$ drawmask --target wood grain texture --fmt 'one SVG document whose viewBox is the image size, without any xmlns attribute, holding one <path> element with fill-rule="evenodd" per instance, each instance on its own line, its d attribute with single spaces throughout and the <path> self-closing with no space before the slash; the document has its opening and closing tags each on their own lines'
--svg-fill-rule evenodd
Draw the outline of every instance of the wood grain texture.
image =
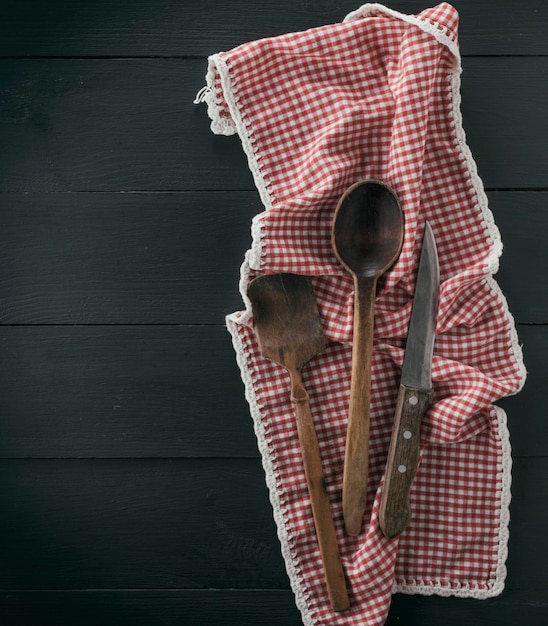
<svg viewBox="0 0 548 626">
<path fill-rule="evenodd" d="M 390 539 L 402 534 L 408 526 L 413 514 L 409 504 L 409 493 L 419 463 L 420 453 L 420 435 L 422 419 L 430 405 L 432 393 L 430 389 L 414 388 L 400 384 L 394 416 L 394 422 L 392 435 L 386 463 L 385 476 L 379 507 L 379 525 L 384 535 Z"/>
<path fill-rule="evenodd" d="M 27 459 L 0 461 L 0 497 L 3 504 L 3 514 L 0 520 L 0 589 L 29 590 L 164 588 L 282 589 L 288 586 L 261 465 L 257 459 L 178 459 L 98 460 Z M 515 459 L 507 585 L 512 590 L 548 590 L 543 556 L 548 548 L 548 538 L 543 531 L 548 523 L 548 487 L 545 481 L 533 484 L 529 477 L 547 475 L 547 458 Z"/>
<path fill-rule="evenodd" d="M 508 415 L 508 422 L 511 435 L 512 452 L 515 457 L 520 455 L 546 457 L 548 453 L 548 430 L 546 426 L 543 405 L 548 385 L 548 373 L 546 367 L 546 356 L 548 352 L 548 328 L 544 325 L 518 326 L 519 338 L 522 344 L 525 365 L 528 372 L 527 380 L 523 389 L 519 394 L 502 399 L 498 404 L 505 409 Z M 532 482 L 536 483 L 539 477 L 531 476 Z"/>
<path fill-rule="evenodd" d="M 188 0 L 183 3 L 155 0 L 153 11 L 146 3 L 122 0 L 113 4 L 107 0 L 97 0 L 93 3 L 79 2 L 67 6 L 61 2 L 44 3 L 37 0 L 20 0 L 5 6 L 0 27 L 0 55 L 17 56 L 204 56 L 220 50 L 227 50 L 247 41 L 341 21 L 346 14 L 358 8 L 361 2 L 354 0 L 344 0 L 334 3 L 327 0 L 320 0 L 312 4 L 281 0 L 274 5 L 234 0 L 228 3 L 221 0 L 211 0 L 205 5 L 199 0 Z M 545 26 L 548 19 L 546 3 L 542 0 L 521 0 L 518 11 L 513 0 L 497 0 L 496 4 L 471 0 L 453 0 L 452 4 L 460 13 L 460 41 L 463 54 L 548 54 Z M 395 0 L 386 5 L 405 13 L 418 13 L 429 5 L 420 0 Z"/>
<path fill-rule="evenodd" d="M 258 457 L 258 452 L 251 419 L 229 334 L 222 326 L 84 326 L 5 326 L 0 328 L 0 379 L 3 385 L 0 400 L 0 458 L 51 457 L 113 458 L 180 457 Z M 508 413 L 514 456 L 548 456 L 548 439 L 542 401 L 548 380 L 544 365 L 548 347 L 548 330 L 545 326 L 523 325 L 517 327 L 530 377 L 521 393 L 498 402 Z"/>
<path fill-rule="evenodd" d="M 284 569 L 248 408 L 223 317 L 242 306 L 237 287 L 239 265 L 250 242 L 250 219 L 262 209 L 238 137 L 214 137 L 204 107 L 191 104 L 204 82 L 207 55 L 246 41 L 335 22 L 360 5 L 349 0 L 275 3 L 123 0 L 68 3 L 22 0 L 4 4 L 0 26 L 0 385 L 0 553 L 0 622 L 9 626 L 184 625 L 201 626 L 296 626 L 302 623 Z M 529 376 L 523 393 L 499 402 L 508 412 L 514 459 L 507 590 L 498 598 L 482 602 L 451 598 L 395 596 L 386 625 L 544 626 L 548 610 L 546 568 L 548 438 L 545 422 L 546 354 L 548 349 L 545 234 L 547 223 L 547 36 L 548 4 L 543 0 L 454 1 L 460 15 L 460 40 L 463 63 L 462 109 L 465 129 L 505 245 L 498 280 L 517 321 Z M 415 13 L 428 6 L 417 0 L 394 0 L 392 9 Z"/>
<path fill-rule="evenodd" d="M 402 247 L 404 235 L 404 215 L 398 198 L 389 186 L 377 180 L 367 180 L 356 183 L 347 189 L 338 202 L 333 218 L 331 244 L 339 262 L 352 277 L 354 286 L 351 381 L 344 463 L 342 498 L 346 533 L 352 536 L 360 535 L 367 503 L 369 455 L 371 372 L 373 348 L 375 302 L 378 280 L 396 262 Z"/>
<path fill-rule="evenodd" d="M 197 91 L 203 84 L 207 65 L 203 59 L 128 60 L 124 59 L 10 59 L 0 61 L 0 132 L 3 138 L 3 149 L 0 153 L 0 191 L 89 191 L 250 189 L 254 187 L 239 140 L 235 137 L 219 137 L 210 132 L 206 109 L 192 104 Z"/>
<path fill-rule="evenodd" d="M 306 364 L 325 349 L 327 342 L 323 332 L 319 312 L 311 282 L 306 276 L 286 273 L 277 273 L 258 277 L 248 285 L 247 294 L 251 302 L 254 328 L 263 356 L 285 368 L 289 376 L 290 398 L 293 407 L 302 463 L 304 469 L 318 546 L 321 554 L 325 582 L 330 603 L 334 612 L 344 612 L 350 608 L 344 572 L 340 558 L 332 512 L 322 466 L 322 458 L 309 402 L 309 397 L 304 385 L 301 372 Z"/>
<path fill-rule="evenodd" d="M 543 162 L 543 140 L 548 134 L 548 117 L 542 114 L 548 86 L 548 59 L 544 57 L 511 57 L 503 59 L 477 57 L 463 61 L 462 87 L 462 103 L 461 108 L 467 140 L 478 167 L 479 174 L 487 188 L 546 188 L 546 174 L 535 167 L 539 157 Z"/>
<path fill-rule="evenodd" d="M 40 616 L 40 626 L 57 626 L 62 623 L 95 626 L 100 623 L 139 626 L 226 626 L 230 624 L 249 626 L 265 623 L 269 626 L 303 626 L 291 590 L 251 590 L 93 590 L 64 592 L 30 591 L 0 591 L 0 602 L 4 619 L 11 626 L 28 626 L 35 623 L 36 616 Z M 394 595 L 386 626 L 412 625 L 417 626 L 460 626 L 467 624 L 478 626 L 509 624 L 523 624 L 529 626 L 544 626 L 548 603 L 545 591 L 515 591 L 507 590 L 500 597 L 482 601 L 466 599 Z"/>
<path fill-rule="evenodd" d="M 162 326 L 124 327 L 34 327 L 0 327 L 0 378 L 4 387 L 0 402 L 0 456 L 5 457 L 29 456 L 34 457 L 257 457 L 257 446 L 229 334 L 223 327 Z"/>
<path fill-rule="evenodd" d="M 15 191 L 230 190 L 254 189 L 254 184 L 237 137 L 219 137 L 210 132 L 205 107 L 192 104 L 196 93 L 203 85 L 206 66 L 204 59 L 9 59 L 0 61 L 0 132 L 4 146 L 0 154 L 0 191 Z M 548 155 L 543 143 L 548 131 L 545 103 L 548 98 L 548 59 L 544 57 L 471 57 L 464 61 L 462 108 L 467 136 L 485 185 L 490 188 L 545 188 Z"/>
<path fill-rule="evenodd" d="M 30 589 L 223 588 L 287 588 L 287 582 L 260 462 L 256 459 L 206 460 L 141 459 L 137 460 L 25 460 L 0 461 L 0 497 L 4 507 L 0 522 L 0 589 Z"/>
<path fill-rule="evenodd" d="M 252 216 L 263 211 L 257 191 L 225 192 L 204 191 L 177 193 L 75 193 L 0 194 L 0 218 L 2 277 L 0 284 L 0 322 L 9 324 L 222 324 L 225 315 L 243 307 L 238 290 L 239 270 L 245 252 L 251 245 L 250 229 Z M 546 276 L 545 224 L 548 192 L 503 192 L 491 191 L 487 195 L 505 247 L 496 278 L 518 323 L 545 323 L 548 319 L 548 291 L 540 288 Z"/>
<path fill-rule="evenodd" d="M 548 257 L 546 251 L 546 241 L 545 230 L 548 217 L 548 195 L 542 192 L 499 192 L 493 191 L 488 193 L 489 203 L 503 243 L 503 251 L 500 261 L 500 268 L 495 277 L 503 292 L 511 312 L 518 322 L 544 324 L 548 323 L 548 289 L 538 288 L 544 284 L 548 270 Z"/>
<path fill-rule="evenodd" d="M 187 193 L 45 194 L 0 194 L 0 229 L 3 239 L 2 253 L 3 275 L 0 285 L 0 319 L 2 323 L 50 324 L 131 324 L 140 323 L 169 324 L 223 324 L 225 315 L 243 307 L 238 289 L 239 271 L 245 251 L 251 244 L 250 227 L 252 216 L 263 209 L 256 192 L 192 192 Z"/>
</svg>

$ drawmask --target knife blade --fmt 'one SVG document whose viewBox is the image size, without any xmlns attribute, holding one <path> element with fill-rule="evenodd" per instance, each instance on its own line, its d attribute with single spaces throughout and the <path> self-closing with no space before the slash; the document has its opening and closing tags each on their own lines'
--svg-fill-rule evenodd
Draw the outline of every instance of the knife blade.
<svg viewBox="0 0 548 626">
<path fill-rule="evenodd" d="M 390 445 L 379 509 L 379 524 L 382 532 L 388 538 L 396 537 L 404 531 L 410 521 L 409 491 L 418 466 L 420 453 L 420 431 L 421 421 L 430 404 L 432 388 L 431 377 L 432 363 L 439 298 L 439 263 L 434 235 L 430 224 L 426 221 L 411 314 Z"/>
</svg>

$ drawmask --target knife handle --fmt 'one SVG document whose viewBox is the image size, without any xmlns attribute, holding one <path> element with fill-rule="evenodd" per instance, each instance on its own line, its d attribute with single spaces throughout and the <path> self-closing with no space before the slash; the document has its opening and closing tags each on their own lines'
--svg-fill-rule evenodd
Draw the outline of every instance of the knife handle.
<svg viewBox="0 0 548 626">
<path fill-rule="evenodd" d="M 379 522 L 381 530 L 386 537 L 390 539 L 396 537 L 404 531 L 411 517 L 411 512 L 409 504 L 409 492 L 419 462 L 420 446 L 420 431 L 421 421 L 429 406 L 431 397 L 431 390 L 400 385 L 395 414 L 392 434 L 385 474 L 385 479 L 380 501 Z"/>
</svg>

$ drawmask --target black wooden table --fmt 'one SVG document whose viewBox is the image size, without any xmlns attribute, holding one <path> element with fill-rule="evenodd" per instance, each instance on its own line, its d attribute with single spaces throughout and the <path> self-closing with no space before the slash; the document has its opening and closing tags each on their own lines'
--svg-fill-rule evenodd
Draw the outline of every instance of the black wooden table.
<svg viewBox="0 0 548 626">
<path fill-rule="evenodd" d="M 250 219 L 262 208 L 237 137 L 217 137 L 209 132 L 205 107 L 191 104 L 204 79 L 207 55 L 249 40 L 338 21 L 359 2 L 271 2 L 92 0 L 71 2 L 20 0 L 4 4 L 0 24 L 0 250 L 0 623 L 7 626 L 180 625 L 296 626 L 301 623 L 284 569 L 251 422 L 223 315 L 242 307 L 237 288 L 240 262 L 250 242 Z M 548 623 L 548 442 L 545 409 L 548 300 L 545 284 L 548 183 L 547 119 L 548 83 L 548 4 L 543 0 L 458 2 L 463 69 L 463 123 L 505 245 L 498 279 L 515 317 L 529 375 L 524 392 L 501 402 L 509 416 L 514 461 L 507 590 L 491 601 L 395 596 L 387 624 L 537 626 Z M 419 1 L 396 0 L 388 6 L 409 13 L 428 7 Z"/>
</svg>

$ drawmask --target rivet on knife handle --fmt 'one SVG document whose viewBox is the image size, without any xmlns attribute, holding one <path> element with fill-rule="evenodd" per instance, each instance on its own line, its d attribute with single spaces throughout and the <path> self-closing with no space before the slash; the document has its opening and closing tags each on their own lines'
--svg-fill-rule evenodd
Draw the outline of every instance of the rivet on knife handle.
<svg viewBox="0 0 548 626">
<path fill-rule="evenodd" d="M 411 516 L 411 512 L 409 504 L 409 491 L 418 465 L 420 452 L 420 427 L 422 418 L 429 406 L 431 393 L 427 390 L 416 388 L 412 388 L 401 385 L 399 390 L 391 442 L 386 469 L 385 480 L 380 502 L 379 521 L 382 532 L 387 538 L 392 538 L 402 533 L 406 528 Z"/>
</svg>

